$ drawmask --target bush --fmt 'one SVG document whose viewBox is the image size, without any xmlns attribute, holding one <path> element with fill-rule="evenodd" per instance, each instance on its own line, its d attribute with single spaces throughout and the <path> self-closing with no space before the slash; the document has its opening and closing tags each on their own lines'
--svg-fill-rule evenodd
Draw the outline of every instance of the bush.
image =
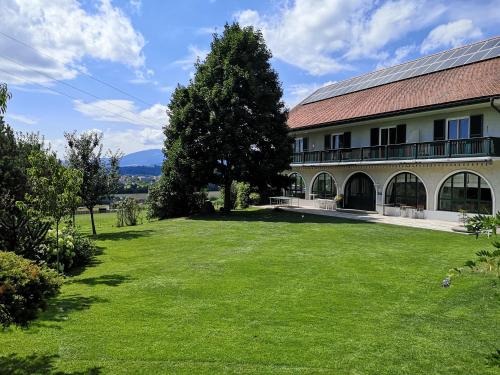
<svg viewBox="0 0 500 375">
<path fill-rule="evenodd" d="M 11 324 L 15 324 L 25 326 L 36 317 L 39 311 L 45 309 L 48 299 L 54 296 L 58 293 L 62 281 L 56 272 L 44 266 L 39 266 L 34 263 L 19 256 L 12 252 L 8 252 L 0 251 L 0 324 L 5 327 Z"/>
<path fill-rule="evenodd" d="M 133 197 L 127 197 L 119 202 L 117 205 L 117 227 L 128 226 L 133 226 L 137 225 L 139 220 L 141 211 L 141 207 Z"/>
<path fill-rule="evenodd" d="M 256 192 L 251 192 L 249 196 L 250 204 L 253 205 L 257 205 L 261 203 L 261 196 L 260 194 Z"/>
<path fill-rule="evenodd" d="M 249 199 L 251 189 L 250 184 L 249 184 L 245 182 L 237 182 L 236 185 L 236 202 L 235 204 L 237 209 L 243 209 L 248 207 L 250 202 L 250 197 Z"/>
<path fill-rule="evenodd" d="M 75 228 L 70 225 L 59 230 L 59 247 L 56 246 L 56 231 L 52 229 L 48 231 L 47 237 L 43 249 L 45 254 L 46 264 L 53 269 L 57 269 L 57 254 L 59 251 L 59 271 L 63 272 L 75 267 L 88 264 L 96 252 L 96 247 L 93 241 L 88 238 L 83 236 L 77 232 Z"/>
</svg>

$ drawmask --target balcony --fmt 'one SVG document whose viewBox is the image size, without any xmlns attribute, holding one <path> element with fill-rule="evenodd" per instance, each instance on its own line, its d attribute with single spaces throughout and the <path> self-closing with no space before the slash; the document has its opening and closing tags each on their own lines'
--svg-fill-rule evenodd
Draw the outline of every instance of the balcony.
<svg viewBox="0 0 500 375">
<path fill-rule="evenodd" d="M 293 164 L 324 163 L 335 163 L 369 161 L 398 160 L 431 159 L 475 157 L 486 156 L 500 156 L 500 138 L 492 137 L 441 141 L 401 144 L 344 149 L 302 152 L 293 154 Z"/>
</svg>

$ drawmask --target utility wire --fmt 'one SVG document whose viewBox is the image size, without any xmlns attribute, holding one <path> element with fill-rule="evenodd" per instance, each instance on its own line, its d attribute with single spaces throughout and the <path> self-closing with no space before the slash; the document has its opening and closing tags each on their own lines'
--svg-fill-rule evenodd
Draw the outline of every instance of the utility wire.
<svg viewBox="0 0 500 375">
<path fill-rule="evenodd" d="M 102 84 L 134 99 L 139 101 L 147 105 L 152 106 L 154 105 L 146 101 L 117 87 L 102 80 L 93 76 L 90 74 L 80 70 L 80 73 L 87 76 L 91 79 Z M 53 60 L 57 61 L 65 65 L 66 63 L 53 57 L 53 56 L 27 43 L 9 35 L 1 31 L 0 30 L 0 35 L 13 41 L 23 45 L 29 48 L 34 50 L 39 53 L 48 57 Z"/>
<path fill-rule="evenodd" d="M 2 72 L 20 80 L 24 80 L 48 90 L 67 97 L 73 100 L 80 100 L 79 98 L 58 90 L 41 84 L 24 78 L 7 71 L 3 69 L 0 69 L 0 72 Z M 91 104 L 99 108 L 105 112 L 109 113 L 115 116 L 118 116 L 134 124 L 138 124 L 137 123 L 136 119 L 132 119 L 123 115 L 124 114 L 116 113 L 111 111 L 106 108 L 95 103 Z M 156 123 L 155 126 L 159 126 Z"/>
<path fill-rule="evenodd" d="M 26 69 L 45 76 L 52 80 L 53 80 L 69 87 L 82 93 L 90 96 L 98 100 L 108 101 L 108 104 L 112 105 L 125 111 L 123 114 L 127 113 L 131 113 L 130 109 L 124 107 L 109 101 L 101 97 L 95 95 L 88 91 L 81 89 L 76 86 L 61 80 L 60 80 L 49 74 L 36 69 L 30 67 L 13 59 L 1 55 L 0 59 L 1 58 L 8 60 Z M 151 120 L 137 114 L 136 116 L 140 117 L 147 122 L 152 126 L 156 126 L 159 124 L 154 124 Z"/>
</svg>

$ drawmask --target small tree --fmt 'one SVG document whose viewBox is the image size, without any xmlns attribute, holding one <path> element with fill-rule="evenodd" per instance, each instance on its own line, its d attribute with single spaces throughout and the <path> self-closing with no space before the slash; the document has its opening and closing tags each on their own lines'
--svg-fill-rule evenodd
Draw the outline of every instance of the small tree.
<svg viewBox="0 0 500 375">
<path fill-rule="evenodd" d="M 59 226 L 62 219 L 72 214 L 73 210 L 80 200 L 79 193 L 82 182 L 82 173 L 77 170 L 63 166 L 54 153 L 40 151 L 32 154 L 29 158 L 31 166 L 27 169 L 32 192 L 26 196 L 27 201 L 32 208 L 41 213 L 53 219 L 56 231 L 57 267 L 59 271 Z"/>
<path fill-rule="evenodd" d="M 118 186 L 119 176 L 119 163 L 121 156 L 121 152 L 113 153 L 109 153 L 108 164 L 102 158 L 102 134 L 95 132 L 89 132 L 83 133 L 79 136 L 75 133 L 64 133 L 68 144 L 66 158 L 71 167 L 78 170 L 82 173 L 82 181 L 79 193 L 83 203 L 90 213 L 92 228 L 92 233 L 96 236 L 96 231 L 94 219 L 94 207 L 104 198 L 109 198 L 116 190 Z"/>
</svg>

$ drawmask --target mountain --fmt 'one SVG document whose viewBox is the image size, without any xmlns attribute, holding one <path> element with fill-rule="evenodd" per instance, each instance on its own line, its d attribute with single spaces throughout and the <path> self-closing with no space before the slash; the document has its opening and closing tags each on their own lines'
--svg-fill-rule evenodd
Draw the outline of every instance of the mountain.
<svg viewBox="0 0 500 375">
<path fill-rule="evenodd" d="M 150 150 L 145 150 L 128 154 L 123 157 L 120 162 L 120 167 L 143 166 L 149 166 L 162 165 L 164 157 L 163 153 L 161 149 L 148 149 Z"/>
</svg>

